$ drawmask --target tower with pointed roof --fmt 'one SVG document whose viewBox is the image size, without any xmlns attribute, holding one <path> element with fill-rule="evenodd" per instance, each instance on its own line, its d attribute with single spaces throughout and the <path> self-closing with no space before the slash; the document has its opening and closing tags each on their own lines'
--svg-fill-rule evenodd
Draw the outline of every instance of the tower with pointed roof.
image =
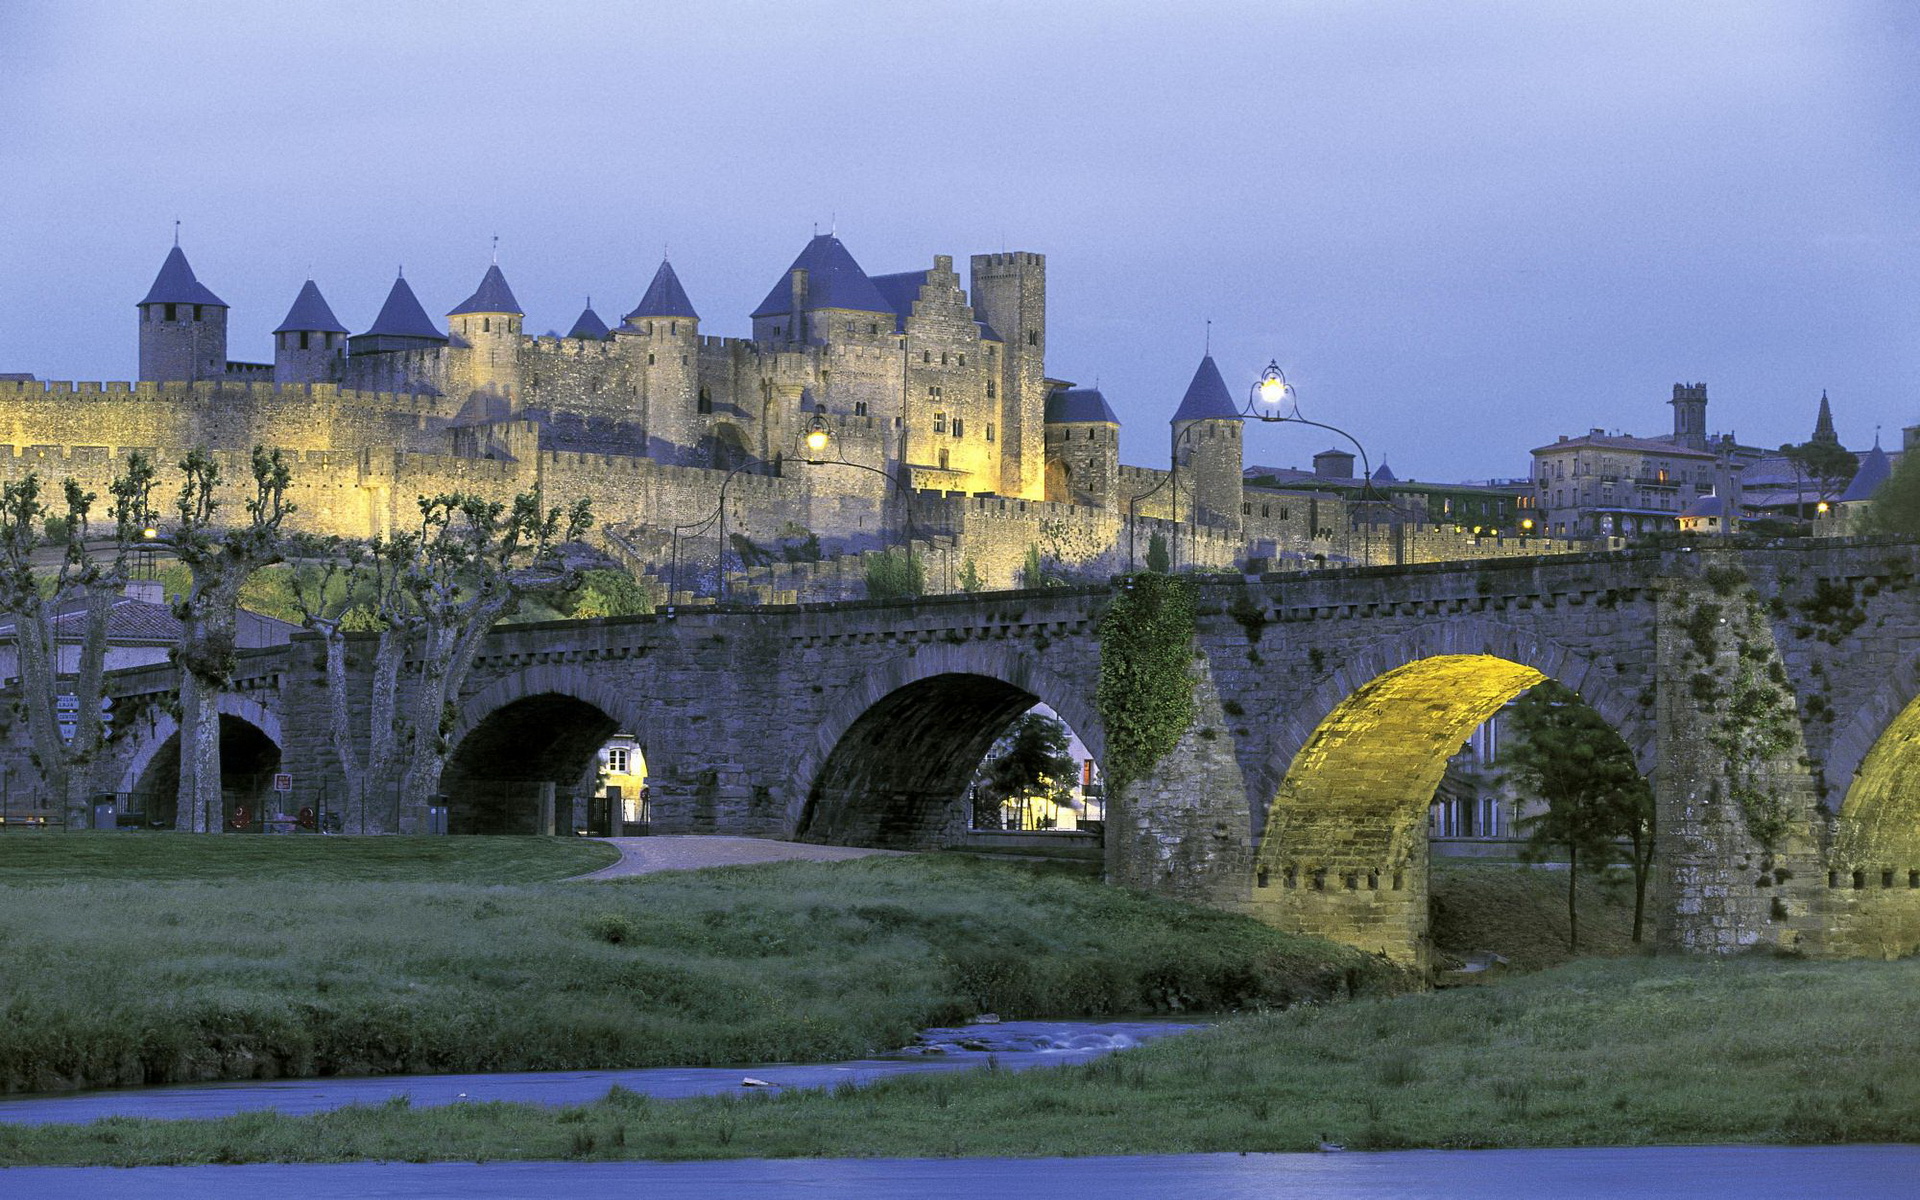
<svg viewBox="0 0 1920 1200">
<path fill-rule="evenodd" d="M 338 320 L 313 280 L 309 278 L 302 286 L 285 318 L 274 331 L 275 343 L 274 378 L 276 383 L 309 383 L 333 381 L 336 377 L 338 360 L 345 357 L 349 331 Z"/>
<path fill-rule="evenodd" d="M 1045 495 L 1046 501 L 1109 507 L 1117 503 L 1119 467 L 1118 448 L 1119 419 L 1099 389 L 1066 386 L 1055 389 L 1048 396 L 1044 410 L 1046 454 Z"/>
<path fill-rule="evenodd" d="M 1204 356 L 1171 420 L 1172 457 L 1180 477 L 1176 501 L 1179 520 L 1226 526 L 1236 531 L 1241 530 L 1244 499 L 1243 420 L 1211 354 Z"/>
<path fill-rule="evenodd" d="M 1044 255 L 1028 252 L 1005 252 L 971 257 L 971 296 L 975 312 L 1001 337 L 1003 348 L 996 350 L 999 362 L 1001 493 L 1031 499 L 1044 496 L 1045 444 L 1045 400 L 1049 390 L 1045 370 L 1046 332 L 1046 276 Z"/>
<path fill-rule="evenodd" d="M 454 360 L 459 377 L 450 379 L 450 393 L 480 403 L 478 410 L 500 416 L 510 414 L 521 391 L 521 329 L 524 313 L 496 262 L 489 265 L 474 293 L 448 313 L 450 343 L 468 351 Z"/>
<path fill-rule="evenodd" d="M 1818 410 L 1815 427 L 1811 439 L 1812 443 L 1837 447 L 1841 444 L 1834 427 L 1829 400 L 1825 389 L 1823 389 Z"/>
<path fill-rule="evenodd" d="M 180 382 L 223 378 L 227 368 L 227 304 L 198 281 L 177 241 L 170 251 L 145 297 L 139 301 L 139 379 L 144 380 Z"/>
<path fill-rule="evenodd" d="M 751 315 L 755 341 L 817 345 L 834 341 L 892 338 L 895 310 L 837 237 L 831 234 L 814 236 Z"/>
<path fill-rule="evenodd" d="M 696 466 L 695 455 L 714 411 L 712 395 L 701 389 L 699 370 L 699 315 L 670 262 L 664 256 L 641 299 L 612 333 L 617 351 L 628 362 L 636 409 L 633 419 L 646 429 L 651 443 L 676 448 L 682 461 Z"/>
</svg>

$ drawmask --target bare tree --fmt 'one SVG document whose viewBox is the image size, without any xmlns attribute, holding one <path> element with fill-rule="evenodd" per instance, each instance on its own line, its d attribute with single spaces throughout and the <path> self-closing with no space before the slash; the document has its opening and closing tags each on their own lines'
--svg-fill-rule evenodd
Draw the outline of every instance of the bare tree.
<svg viewBox="0 0 1920 1200">
<path fill-rule="evenodd" d="M 254 446 L 251 459 L 253 494 L 246 502 L 247 522 L 227 527 L 216 526 L 220 472 L 216 459 L 204 448 L 195 447 L 179 465 L 186 477 L 177 504 L 178 522 L 165 538 L 192 578 L 188 594 L 174 606 L 183 628 L 172 658 L 180 669 L 181 739 L 177 829 L 192 832 L 220 832 L 224 817 L 220 773 L 219 696 L 230 686 L 235 664 L 238 593 L 253 571 L 283 560 L 282 524 L 294 507 L 284 499 L 292 470 L 280 451 Z"/>
<path fill-rule="evenodd" d="M 571 588 L 579 576 L 564 563 L 561 546 L 582 536 L 593 522 L 589 500 L 542 511 L 537 494 L 523 492 L 509 505 L 464 492 L 419 497 L 420 527 L 392 540 L 357 543 L 309 539 L 301 552 L 321 561 L 297 575 L 296 594 L 306 626 L 321 634 L 326 644 L 331 737 L 364 829 L 374 796 L 391 792 L 394 808 L 377 822 L 399 832 L 422 832 L 427 808 L 438 794 L 448 755 L 457 697 L 468 676 L 480 641 L 498 621 L 512 613 L 526 594 Z M 364 743 L 354 727 L 346 638 L 355 627 L 375 632 L 372 687 Z"/>
<path fill-rule="evenodd" d="M 0 608 L 11 614 L 19 676 L 19 702 L 26 718 L 35 762 L 71 829 L 83 825 L 97 757 L 106 737 L 103 716 L 104 670 L 113 604 L 130 577 L 133 557 L 150 523 L 154 469 L 144 454 L 132 453 L 125 472 L 113 480 L 110 513 L 115 523 L 114 550 L 104 567 L 87 549 L 92 507 L 98 497 L 69 478 L 63 482 L 64 517 L 54 513 L 40 499 L 41 482 L 33 473 L 0 489 Z M 38 547 L 60 545 L 63 552 L 49 592 L 43 592 L 31 558 Z M 71 737 L 62 736 L 58 714 L 58 697 L 73 696 L 76 716 Z M 59 654 L 61 641 L 76 643 L 73 666 L 63 671 Z M 59 534 L 42 535 L 50 516 L 64 522 Z"/>
</svg>

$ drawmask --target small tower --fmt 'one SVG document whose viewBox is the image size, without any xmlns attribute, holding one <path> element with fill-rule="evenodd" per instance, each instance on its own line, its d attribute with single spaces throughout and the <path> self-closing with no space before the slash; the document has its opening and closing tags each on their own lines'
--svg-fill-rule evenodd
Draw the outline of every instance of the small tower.
<svg viewBox="0 0 1920 1200">
<path fill-rule="evenodd" d="M 139 379 L 182 382 L 223 377 L 226 373 L 228 305 L 198 281 L 176 240 L 146 296 L 139 303 Z"/>
<path fill-rule="evenodd" d="M 429 317 L 401 273 L 396 279 L 374 322 L 368 330 L 349 339 L 349 354 L 358 355 L 444 347 L 448 341 Z"/>
<path fill-rule="evenodd" d="M 649 440 L 664 443 L 667 459 L 693 463 L 695 451 L 711 419 L 712 398 L 698 386 L 699 317 L 671 264 L 664 258 L 637 306 L 627 314 L 613 336 L 620 353 L 627 358 L 637 385 L 638 418 L 645 426 Z"/>
<path fill-rule="evenodd" d="M 849 339 L 871 341 L 881 336 L 892 337 L 898 314 L 843 244 L 832 234 L 814 236 L 751 315 L 755 341 L 819 344 Z"/>
<path fill-rule="evenodd" d="M 1676 383 L 1673 388 L 1674 430 L 1671 440 L 1676 444 L 1690 449 L 1703 450 L 1708 448 L 1706 425 L 1707 394 L 1705 383 L 1685 384 Z"/>
<path fill-rule="evenodd" d="M 1172 420 L 1173 458 L 1180 477 L 1175 510 L 1183 520 L 1226 525 L 1235 531 L 1241 530 L 1244 496 L 1242 418 L 1213 359 L 1207 354 L 1199 366 Z"/>
<path fill-rule="evenodd" d="M 1121 423 L 1099 389 L 1062 387 L 1050 393 L 1045 404 L 1046 476 L 1046 501 L 1111 507 L 1116 501 L 1118 473 L 1118 434 Z"/>
<path fill-rule="evenodd" d="M 503 416 L 511 412 L 521 391 L 519 357 L 523 312 L 496 262 L 489 266 L 475 292 L 449 313 L 449 328 L 454 344 L 467 349 L 462 393 L 485 399 L 488 414 Z"/>
<path fill-rule="evenodd" d="M 566 338 L 573 339 L 601 341 L 606 340 L 611 336 L 607 326 L 594 310 L 589 296 L 586 306 L 567 334 Z"/>
<path fill-rule="evenodd" d="M 330 381 L 336 377 L 336 364 L 347 352 L 348 330 L 339 322 L 312 279 L 307 279 L 285 318 L 274 331 L 275 343 L 274 377 L 276 383 L 309 383 Z"/>
<path fill-rule="evenodd" d="M 1815 444 L 1837 447 L 1841 444 L 1834 427 L 1827 392 L 1823 389 L 1814 431 L 1811 440 Z"/>
</svg>

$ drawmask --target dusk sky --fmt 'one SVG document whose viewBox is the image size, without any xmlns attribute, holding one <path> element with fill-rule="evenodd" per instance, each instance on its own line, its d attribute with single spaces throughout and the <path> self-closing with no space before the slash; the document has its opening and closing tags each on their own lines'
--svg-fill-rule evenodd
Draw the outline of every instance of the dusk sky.
<svg viewBox="0 0 1920 1200">
<path fill-rule="evenodd" d="M 1710 427 L 1765 446 L 1807 438 L 1824 387 L 1844 441 L 1859 449 L 1920 417 L 1920 4 L 1867 2 L 1117 3 L 271 4 L 118 4 L 8 0 L 0 4 L 0 369 L 59 379 L 129 379 L 135 364 L 134 306 L 167 253 L 176 217 L 197 276 L 232 306 L 231 357 L 270 362 L 270 334 L 310 272 L 349 328 L 369 325 L 399 264 L 436 318 L 468 295 L 487 265 L 492 237 L 532 330 L 567 329 L 588 295 L 609 321 L 635 305 L 666 246 L 709 334 L 735 335 L 814 230 L 833 228 L 870 274 L 928 267 L 934 256 L 1018 248 L 1048 255 L 1050 374 L 1102 387 L 1123 419 L 1126 461 L 1165 462 L 1167 421 L 1202 353 L 1207 319 L 1220 369 L 1237 389 L 1277 357 L 1310 417 L 1347 427 L 1402 477 L 1448 480 L 1526 475 L 1529 448 L 1595 426 L 1661 434 L 1675 381 L 1707 382 Z M 1249 430 L 1247 462 L 1304 466 L 1328 435 L 1271 425 Z"/>
</svg>

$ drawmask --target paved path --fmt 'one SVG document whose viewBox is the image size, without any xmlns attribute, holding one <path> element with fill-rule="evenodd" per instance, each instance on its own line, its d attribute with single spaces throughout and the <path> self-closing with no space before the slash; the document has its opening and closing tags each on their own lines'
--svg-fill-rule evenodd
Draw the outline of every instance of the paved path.
<svg viewBox="0 0 1920 1200">
<path fill-rule="evenodd" d="M 663 871 L 792 860 L 834 861 L 880 854 L 895 855 L 903 851 L 807 844 L 748 837 L 712 835 L 664 835 L 597 839 L 615 846 L 622 853 L 619 861 L 593 873 L 574 877 L 576 881 L 604 880 Z"/>
</svg>

